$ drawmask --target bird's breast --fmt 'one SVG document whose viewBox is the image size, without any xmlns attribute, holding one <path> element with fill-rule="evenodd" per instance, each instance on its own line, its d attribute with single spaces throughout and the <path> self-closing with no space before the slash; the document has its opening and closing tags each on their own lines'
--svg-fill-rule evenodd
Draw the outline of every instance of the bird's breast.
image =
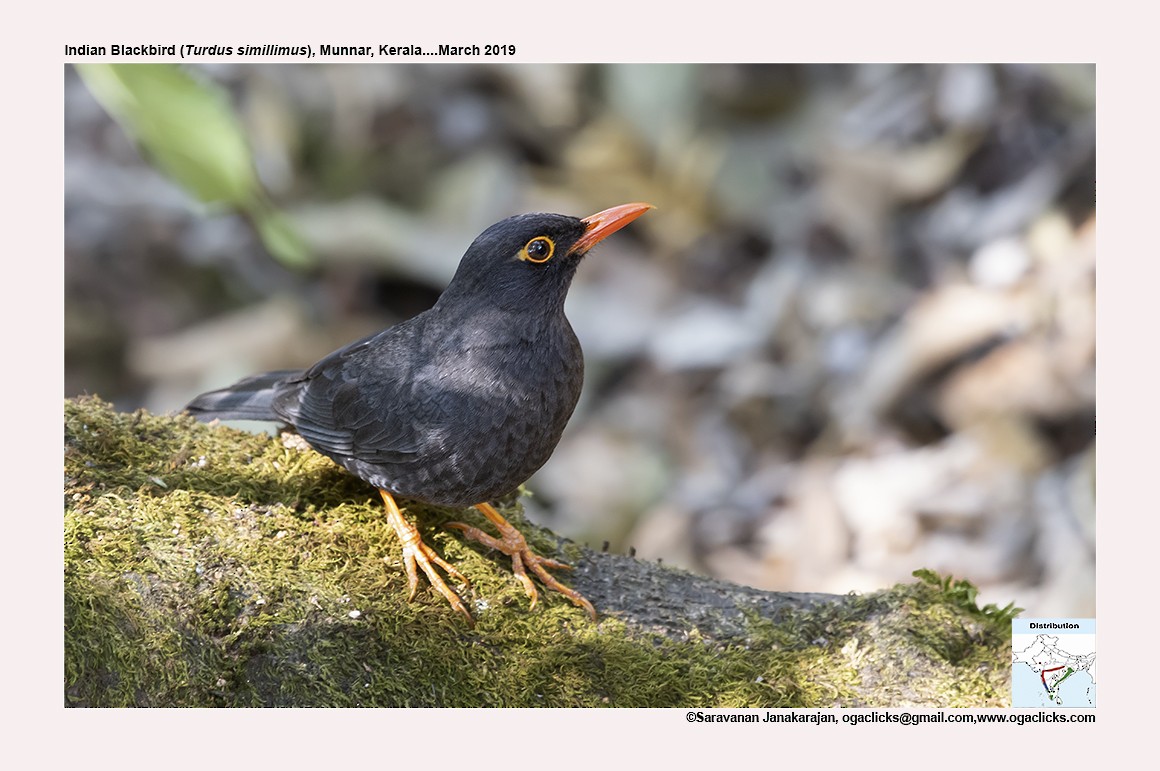
<svg viewBox="0 0 1160 771">
<path fill-rule="evenodd" d="M 579 398 L 583 376 L 583 357 L 578 343 L 569 327 L 556 335 L 460 335 L 440 347 L 414 382 L 416 398 L 424 403 L 425 436 L 430 439 L 425 453 L 427 462 L 453 470 L 458 490 L 468 490 L 473 502 L 493 499 L 514 490 L 546 462 L 555 448 Z"/>
<path fill-rule="evenodd" d="M 469 336 L 437 352 L 430 364 L 430 370 L 419 382 L 436 382 L 434 391 L 448 396 L 450 410 L 471 422 L 481 418 L 493 424 L 508 422 L 526 415 L 533 416 L 548 434 L 561 429 L 570 415 L 579 397 L 583 376 L 583 357 L 578 343 L 569 328 L 560 334 L 528 336 L 506 335 L 496 337 L 484 335 Z"/>
</svg>

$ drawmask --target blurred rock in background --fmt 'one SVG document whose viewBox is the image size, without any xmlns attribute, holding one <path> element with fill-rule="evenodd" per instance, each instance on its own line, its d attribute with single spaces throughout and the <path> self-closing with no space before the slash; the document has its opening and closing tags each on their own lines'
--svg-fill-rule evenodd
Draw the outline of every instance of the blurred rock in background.
<svg viewBox="0 0 1160 771">
<path fill-rule="evenodd" d="M 767 589 L 838 592 L 875 590 L 925 567 L 976 582 L 982 602 L 1015 603 L 1032 615 L 1094 616 L 1095 256 L 1095 72 L 1093 66 L 548 65 L 277 65 L 204 65 L 193 73 L 221 88 L 241 119 L 262 184 L 314 255 L 307 270 L 271 258 L 246 216 L 204 208 L 150 166 L 70 68 L 66 73 L 66 395 L 94 392 L 126 409 L 176 410 L 195 394 L 257 371 L 307 365 L 339 346 L 432 305 L 470 241 L 486 226 L 515 212 L 554 211 L 582 216 L 625 201 L 647 200 L 659 208 L 587 257 L 566 306 L 586 354 L 588 381 L 578 410 L 551 462 L 530 481 L 529 513 L 566 536 Z"/>
</svg>

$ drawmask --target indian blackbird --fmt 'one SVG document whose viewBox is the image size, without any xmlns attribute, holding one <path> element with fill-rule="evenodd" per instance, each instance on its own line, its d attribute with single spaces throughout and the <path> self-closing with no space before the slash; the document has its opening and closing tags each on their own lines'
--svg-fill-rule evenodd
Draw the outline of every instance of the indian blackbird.
<svg viewBox="0 0 1160 771">
<path fill-rule="evenodd" d="M 498 539 L 464 523 L 450 523 L 471 538 L 506 553 L 534 608 L 538 595 L 527 570 L 596 618 L 595 608 L 581 594 L 559 583 L 546 569 L 569 567 L 531 551 L 523 536 L 487 502 L 514 491 L 549 459 L 578 400 L 583 380 L 583 352 L 562 307 L 577 266 L 588 249 L 654 207 L 630 202 L 584 218 L 542 213 L 514 216 L 489 227 L 468 247 L 450 284 L 430 310 L 332 353 L 308 369 L 267 372 L 195 398 L 185 409 L 201 419 L 282 420 L 290 425 L 314 448 L 380 490 L 388 520 L 401 540 L 411 599 L 416 595 L 418 565 L 436 590 L 471 623 L 471 613 L 435 570 L 437 566 L 469 586 L 467 579 L 423 542 L 415 525 L 405 519 L 395 501 L 396 496 L 448 507 L 475 506 L 499 531 Z"/>
</svg>

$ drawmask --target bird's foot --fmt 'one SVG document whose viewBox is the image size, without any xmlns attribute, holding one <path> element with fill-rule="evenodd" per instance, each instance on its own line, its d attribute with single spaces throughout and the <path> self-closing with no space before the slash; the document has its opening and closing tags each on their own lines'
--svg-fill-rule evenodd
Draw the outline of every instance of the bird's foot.
<svg viewBox="0 0 1160 771">
<path fill-rule="evenodd" d="M 423 541 L 415 525 L 405 519 L 389 493 L 380 490 L 386 507 L 388 521 L 395 531 L 402 543 L 402 551 L 405 569 L 408 578 L 409 592 L 408 601 L 413 600 L 416 595 L 418 586 L 418 568 L 422 569 L 432 587 L 446 599 L 456 611 L 466 619 L 469 625 L 474 626 L 474 620 L 467 608 L 457 594 L 450 588 L 436 570 L 436 566 L 443 569 L 446 573 L 470 587 L 468 579 L 443 559 Z"/>
<path fill-rule="evenodd" d="M 468 537 L 511 557 L 513 574 L 521 583 L 534 608 L 538 600 L 538 591 L 526 570 L 530 569 L 550 589 L 562 594 L 587 612 L 594 621 L 597 617 L 595 607 L 578 592 L 562 584 L 548 572 L 546 568 L 571 569 L 571 565 L 538 555 L 529 546 L 521 532 L 503 518 L 490 504 L 482 503 L 475 506 L 500 532 L 499 539 L 479 529 L 461 522 L 450 522 L 445 526 L 461 530 Z"/>
</svg>

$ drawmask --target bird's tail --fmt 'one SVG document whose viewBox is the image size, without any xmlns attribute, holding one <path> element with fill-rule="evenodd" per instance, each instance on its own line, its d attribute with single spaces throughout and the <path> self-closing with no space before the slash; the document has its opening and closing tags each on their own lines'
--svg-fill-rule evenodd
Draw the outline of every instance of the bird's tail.
<svg viewBox="0 0 1160 771">
<path fill-rule="evenodd" d="M 288 387 L 291 382 L 304 373 L 300 370 L 284 370 L 265 373 L 246 378 L 228 387 L 202 394 L 191 401 L 184 410 L 201 420 L 259 420 L 274 421 L 283 419 L 273 411 L 274 399 Z"/>
</svg>

